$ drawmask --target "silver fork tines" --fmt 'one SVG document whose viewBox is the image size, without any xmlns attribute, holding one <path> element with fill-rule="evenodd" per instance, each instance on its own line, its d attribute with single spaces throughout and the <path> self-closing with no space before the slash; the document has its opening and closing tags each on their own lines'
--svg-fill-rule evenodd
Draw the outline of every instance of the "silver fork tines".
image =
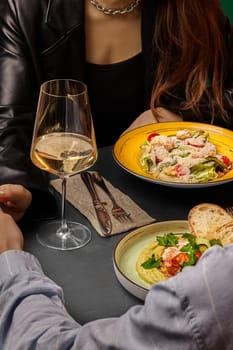
<svg viewBox="0 0 233 350">
<path fill-rule="evenodd" d="M 93 172 L 92 175 L 94 182 L 102 188 L 109 197 L 111 199 L 113 207 L 112 206 L 111 212 L 113 216 L 114 217 L 120 221 L 123 221 L 121 222 L 128 220 L 128 221 L 132 221 L 132 218 L 129 216 L 132 215 L 128 213 L 119 205 L 118 204 L 115 199 L 111 192 L 109 190 L 103 178 L 99 172 Z"/>
</svg>

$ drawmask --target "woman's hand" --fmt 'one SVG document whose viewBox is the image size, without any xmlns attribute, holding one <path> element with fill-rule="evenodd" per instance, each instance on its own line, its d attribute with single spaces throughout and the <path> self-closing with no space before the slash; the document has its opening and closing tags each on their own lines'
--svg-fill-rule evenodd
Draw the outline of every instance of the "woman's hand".
<svg viewBox="0 0 233 350">
<path fill-rule="evenodd" d="M 2 253 L 8 250 L 21 250 L 23 249 L 24 241 L 23 236 L 21 231 L 13 219 L 10 215 L 3 212 L 1 208 L 0 209 L 0 253 Z"/>
<path fill-rule="evenodd" d="M 138 116 L 132 123 L 124 132 L 124 133 L 130 131 L 134 129 L 148 124 L 157 123 L 156 119 L 151 110 L 148 110 Z"/>
<path fill-rule="evenodd" d="M 136 128 L 149 124 L 160 122 L 178 121 L 182 121 L 182 118 L 178 115 L 177 115 L 166 109 L 161 107 L 159 107 L 155 109 L 156 118 L 155 116 L 150 109 L 144 112 L 140 115 L 134 121 L 124 132 L 124 133 Z"/>
<path fill-rule="evenodd" d="M 0 206 L 4 212 L 11 215 L 16 222 L 18 222 L 23 216 L 25 212 L 28 208 L 30 205 L 32 200 L 32 196 L 30 192 L 25 188 L 21 185 L 9 184 L 5 184 L 0 186 Z"/>
</svg>

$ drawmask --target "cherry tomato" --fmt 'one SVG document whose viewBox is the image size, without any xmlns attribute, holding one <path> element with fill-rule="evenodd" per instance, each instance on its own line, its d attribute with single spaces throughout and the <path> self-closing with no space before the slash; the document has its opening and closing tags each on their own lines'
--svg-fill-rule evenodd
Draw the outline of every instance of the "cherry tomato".
<svg viewBox="0 0 233 350">
<path fill-rule="evenodd" d="M 230 159 L 226 156 L 224 155 L 222 156 L 221 157 L 221 161 L 227 166 L 229 166 L 231 163 Z"/>
<path fill-rule="evenodd" d="M 174 276 L 178 274 L 181 270 L 181 266 L 178 264 L 172 264 L 172 265 L 167 267 L 167 273 L 168 277 Z"/>
<path fill-rule="evenodd" d="M 147 141 L 150 141 L 155 137 L 160 135 L 157 133 L 152 133 L 147 137 Z"/>
<path fill-rule="evenodd" d="M 189 261 L 189 257 L 187 253 L 183 252 L 179 254 L 172 258 L 172 263 L 181 265 L 185 262 Z"/>
<path fill-rule="evenodd" d="M 186 169 L 182 164 L 176 164 L 175 166 L 176 176 L 179 177 L 189 174 L 188 173 L 187 167 Z"/>
<path fill-rule="evenodd" d="M 201 256 L 202 254 L 202 253 L 198 251 L 194 253 L 198 260 Z"/>
</svg>

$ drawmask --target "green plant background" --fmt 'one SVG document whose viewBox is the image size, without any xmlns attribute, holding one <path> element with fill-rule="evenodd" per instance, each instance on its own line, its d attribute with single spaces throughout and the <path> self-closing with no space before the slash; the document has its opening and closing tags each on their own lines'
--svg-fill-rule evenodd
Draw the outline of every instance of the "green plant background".
<svg viewBox="0 0 233 350">
<path fill-rule="evenodd" d="M 229 17 L 231 23 L 233 24 L 233 0 L 221 0 L 222 7 L 225 14 L 225 15 Z"/>
</svg>

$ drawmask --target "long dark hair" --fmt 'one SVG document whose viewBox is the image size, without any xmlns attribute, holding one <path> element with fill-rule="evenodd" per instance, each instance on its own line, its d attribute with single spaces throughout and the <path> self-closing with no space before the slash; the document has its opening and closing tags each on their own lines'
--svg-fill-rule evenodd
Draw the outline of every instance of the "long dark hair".
<svg viewBox="0 0 233 350">
<path fill-rule="evenodd" d="M 226 20 L 221 8 L 220 2 L 216 0 L 161 0 L 159 4 L 155 23 L 154 44 L 157 53 L 156 64 L 155 81 L 151 101 L 151 108 L 152 110 L 161 105 L 161 98 L 165 95 L 169 95 L 176 99 L 180 99 L 180 96 L 176 95 L 176 86 L 184 86 L 184 94 L 183 98 L 185 102 L 182 105 L 181 110 L 192 109 L 196 116 L 200 115 L 198 104 L 203 98 L 209 104 L 213 121 L 215 109 L 217 107 L 223 120 L 227 120 L 227 116 L 224 110 L 222 97 L 223 85 L 226 73 L 224 69 L 226 65 L 227 55 L 223 31 Z"/>
</svg>

